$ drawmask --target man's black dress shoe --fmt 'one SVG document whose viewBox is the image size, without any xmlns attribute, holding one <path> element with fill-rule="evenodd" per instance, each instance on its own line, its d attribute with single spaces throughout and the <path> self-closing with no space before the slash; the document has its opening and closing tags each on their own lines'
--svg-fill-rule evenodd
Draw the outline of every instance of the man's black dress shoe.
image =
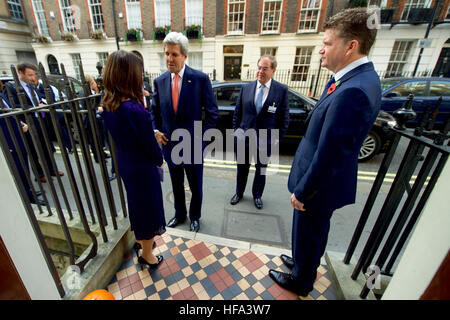
<svg viewBox="0 0 450 320">
<path fill-rule="evenodd" d="M 271 269 L 269 272 L 269 276 L 280 286 L 283 288 L 293 292 L 301 296 L 306 297 L 312 289 L 310 290 L 299 288 L 295 283 L 290 274 L 285 273 L 281 272 Z"/>
<path fill-rule="evenodd" d="M 115 173 L 112 173 L 110 177 L 109 175 L 109 181 L 111 181 L 115 179 L 117 178 L 115 177 L 117 177 Z"/>
<path fill-rule="evenodd" d="M 42 192 L 40 191 L 36 191 L 36 196 L 38 197 L 42 195 Z"/>
<path fill-rule="evenodd" d="M 175 217 L 171 219 L 167 225 L 167 227 L 169 227 L 173 228 L 177 226 L 177 225 L 185 222 L 186 218 L 182 219 L 180 219 L 176 217 Z"/>
<path fill-rule="evenodd" d="M 191 220 L 190 231 L 194 232 L 198 232 L 200 227 L 200 224 L 198 220 L 193 220 L 192 222 Z"/>
<path fill-rule="evenodd" d="M 45 201 L 41 199 L 37 199 L 37 203 L 34 199 L 30 199 L 30 202 L 34 204 L 39 204 L 41 206 L 45 206 L 47 205 L 46 201 Z"/>
<path fill-rule="evenodd" d="M 290 257 L 286 255 L 282 254 L 280 257 L 282 261 L 289 269 L 293 269 L 294 265 L 294 263 L 293 258 Z"/>
<path fill-rule="evenodd" d="M 237 194 L 235 194 L 230 201 L 231 206 L 232 205 L 236 205 L 242 198 L 242 196 L 240 196 Z"/>
<path fill-rule="evenodd" d="M 263 203 L 261 198 L 254 198 L 254 203 L 256 208 L 258 209 L 262 209 L 263 207 Z"/>
</svg>

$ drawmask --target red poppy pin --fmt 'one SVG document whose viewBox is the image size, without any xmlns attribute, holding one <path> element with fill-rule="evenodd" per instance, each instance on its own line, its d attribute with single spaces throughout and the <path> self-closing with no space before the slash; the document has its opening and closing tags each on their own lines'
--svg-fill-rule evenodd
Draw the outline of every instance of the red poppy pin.
<svg viewBox="0 0 450 320">
<path fill-rule="evenodd" d="M 330 85 L 330 87 L 328 89 L 327 94 L 329 94 L 335 91 L 337 87 L 340 83 L 340 81 L 338 81 Z"/>
</svg>

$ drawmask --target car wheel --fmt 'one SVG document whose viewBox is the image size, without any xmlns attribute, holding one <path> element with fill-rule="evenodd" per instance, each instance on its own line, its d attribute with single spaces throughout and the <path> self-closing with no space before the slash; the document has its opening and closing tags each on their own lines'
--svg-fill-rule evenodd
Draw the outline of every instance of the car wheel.
<svg viewBox="0 0 450 320">
<path fill-rule="evenodd" d="M 370 131 L 368 135 L 364 140 L 359 153 L 358 157 L 358 161 L 362 162 L 365 161 L 369 160 L 375 156 L 379 151 L 381 146 L 380 139 L 379 135 L 375 132 L 374 131 Z"/>
</svg>

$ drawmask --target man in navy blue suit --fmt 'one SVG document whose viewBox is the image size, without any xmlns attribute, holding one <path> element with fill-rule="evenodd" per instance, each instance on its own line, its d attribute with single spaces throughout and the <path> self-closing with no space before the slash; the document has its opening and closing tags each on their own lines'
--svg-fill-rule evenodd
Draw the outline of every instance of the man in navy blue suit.
<svg viewBox="0 0 450 320">
<path fill-rule="evenodd" d="M 272 150 L 272 141 L 277 144 L 287 130 L 289 122 L 288 87 L 272 79 L 272 77 L 276 70 L 277 63 L 275 57 L 268 55 L 263 55 L 258 61 L 257 80 L 242 87 L 236 106 L 233 119 L 233 127 L 236 137 L 235 150 L 237 158 L 237 175 L 236 192 L 229 203 L 236 205 L 243 197 L 248 177 L 251 159 L 255 160 L 255 174 L 253 182 L 252 191 L 255 206 L 259 209 L 263 208 L 262 195 L 265 187 L 267 162 Z M 273 136 L 274 130 L 279 130 L 277 138 Z M 239 143 L 245 144 L 245 149 L 239 149 Z M 240 160 L 240 154 L 243 150 L 245 153 Z M 254 138 L 252 141 L 252 133 Z"/>
<path fill-rule="evenodd" d="M 216 100 L 213 94 L 209 77 L 204 73 L 193 69 L 185 64 L 188 54 L 188 40 L 182 33 L 170 32 L 163 41 L 165 55 L 165 59 L 168 71 L 154 80 L 151 112 L 153 117 L 153 125 L 157 141 L 162 144 L 163 154 L 169 169 L 174 197 L 175 217 L 171 219 L 167 225 L 169 227 L 175 227 L 186 220 L 187 214 L 184 185 L 184 173 L 186 173 L 192 195 L 189 211 L 190 225 L 190 231 L 198 232 L 200 225 L 199 220 L 201 216 L 203 169 L 203 145 L 201 136 L 206 129 L 215 128 L 219 114 Z M 183 150 L 172 155 L 172 151 L 178 144 L 187 142 L 190 147 Z M 188 141 L 176 141 L 177 133 L 189 132 Z M 199 124 L 202 128 L 198 134 Z M 194 147 L 199 144 L 200 150 Z M 202 122 L 202 113 L 204 113 L 204 119 Z M 180 162 L 178 155 L 182 158 Z"/>
<path fill-rule="evenodd" d="M 358 152 L 379 111 L 381 102 L 381 91 L 379 78 L 374 69 L 373 63 L 368 61 L 367 56 L 371 47 L 375 40 L 377 30 L 367 28 L 370 15 L 365 8 L 345 10 L 328 19 L 324 25 L 325 33 L 321 50 L 322 66 L 332 71 L 334 75 L 327 85 L 321 97 L 308 117 L 309 124 L 297 150 L 292 166 L 287 187 L 291 194 L 291 203 L 294 208 L 292 235 L 292 258 L 285 255 L 281 256 L 282 261 L 293 270 L 291 274 L 270 270 L 269 274 L 274 281 L 282 287 L 305 297 L 312 290 L 321 258 L 325 251 L 332 213 L 336 209 L 355 202 L 358 164 Z"/>
</svg>

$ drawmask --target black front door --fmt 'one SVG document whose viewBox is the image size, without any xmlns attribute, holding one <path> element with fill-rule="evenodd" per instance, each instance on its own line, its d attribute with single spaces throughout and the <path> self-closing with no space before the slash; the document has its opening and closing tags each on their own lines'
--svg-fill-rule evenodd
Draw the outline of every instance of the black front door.
<svg viewBox="0 0 450 320">
<path fill-rule="evenodd" d="M 241 70 L 242 56 L 225 56 L 224 59 L 224 80 L 240 80 L 241 78 Z"/>
<path fill-rule="evenodd" d="M 49 70 L 51 75 L 52 74 L 60 74 L 60 72 L 57 60 L 56 59 L 53 55 L 49 55 L 47 59 Z"/>
<path fill-rule="evenodd" d="M 437 62 L 434 70 L 432 75 L 436 77 L 450 77 L 450 48 L 446 47 L 447 48 L 442 48 L 440 56 Z"/>
</svg>

